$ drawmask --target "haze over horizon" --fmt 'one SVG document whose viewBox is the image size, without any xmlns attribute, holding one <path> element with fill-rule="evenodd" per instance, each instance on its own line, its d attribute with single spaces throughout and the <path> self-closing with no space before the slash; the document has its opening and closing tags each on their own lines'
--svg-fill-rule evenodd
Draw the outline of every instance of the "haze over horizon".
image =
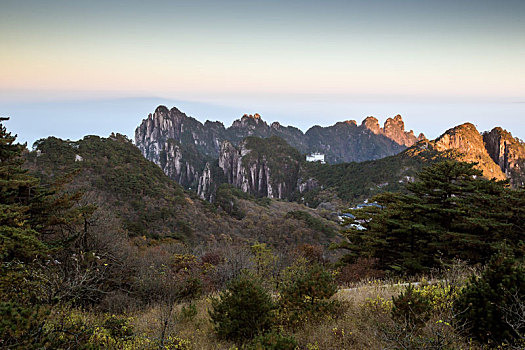
<svg viewBox="0 0 525 350">
<path fill-rule="evenodd" d="M 408 128 L 432 138 L 458 124 L 470 121 L 481 131 L 500 125 L 523 139 L 525 134 L 525 2 L 516 0 L 492 1 L 387 1 L 292 1 L 274 2 L 228 1 L 106 1 L 76 2 L 68 1 L 4 0 L 0 6 L 0 41 L 4 49 L 0 58 L 0 115 L 11 115 L 10 127 L 24 141 L 31 143 L 38 138 L 50 135 L 74 139 L 93 133 L 106 136 L 113 131 L 131 135 L 135 127 L 159 104 L 177 107 L 200 120 L 222 120 L 226 126 L 245 113 L 260 113 L 265 121 L 297 126 L 304 131 L 314 124 L 327 125 L 346 119 L 362 120 L 371 114 L 381 121 L 401 113 Z"/>
</svg>

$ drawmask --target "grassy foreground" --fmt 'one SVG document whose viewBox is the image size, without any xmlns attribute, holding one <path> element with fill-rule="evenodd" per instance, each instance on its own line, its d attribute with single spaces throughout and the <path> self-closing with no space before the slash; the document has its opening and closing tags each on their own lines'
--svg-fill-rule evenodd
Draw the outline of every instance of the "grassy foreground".
<svg viewBox="0 0 525 350">
<path fill-rule="evenodd" d="M 410 284 L 404 281 L 372 280 L 363 281 L 347 286 L 341 286 L 332 299 L 338 302 L 332 312 L 304 319 L 300 325 L 291 325 L 284 320 L 277 327 L 280 333 L 296 340 L 295 349 L 483 349 L 492 348 L 490 342 L 482 345 L 466 335 L 466 324 L 459 323 L 452 304 L 473 271 L 465 266 L 456 266 L 437 278 L 428 276 Z M 218 297 L 217 293 L 204 296 L 191 302 L 173 305 L 159 304 L 117 315 L 89 313 L 69 310 L 71 315 L 75 315 L 87 325 L 95 326 L 91 341 L 95 348 L 134 349 L 154 349 L 158 348 L 177 349 L 287 349 L 287 347 L 271 347 L 248 343 L 241 345 L 217 337 L 208 312 L 212 307 L 212 299 Z M 407 290 L 412 290 L 417 300 L 417 296 L 423 296 L 430 301 L 429 307 L 423 310 L 414 305 L 406 310 L 398 310 L 404 304 L 398 300 L 396 309 L 393 300 L 407 294 Z M 164 345 L 160 347 L 159 340 L 161 336 L 165 338 Z M 279 295 L 273 294 L 275 300 L 279 300 Z"/>
</svg>

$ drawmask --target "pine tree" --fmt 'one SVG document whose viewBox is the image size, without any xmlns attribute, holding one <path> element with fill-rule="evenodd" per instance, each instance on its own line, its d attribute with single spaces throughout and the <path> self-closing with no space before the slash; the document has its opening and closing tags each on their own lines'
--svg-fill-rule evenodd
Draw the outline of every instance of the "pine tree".
<svg viewBox="0 0 525 350">
<path fill-rule="evenodd" d="M 30 262 L 37 256 L 44 253 L 44 247 L 38 238 L 38 233 L 32 229 L 28 222 L 29 217 L 30 201 L 39 183 L 38 179 L 29 175 L 22 167 L 23 161 L 22 154 L 26 145 L 15 144 L 16 136 L 11 135 L 0 122 L 0 258 L 5 272 L 6 265 L 15 262 Z M 4 121 L 8 118 L 0 118 L 0 121 Z"/>
<path fill-rule="evenodd" d="M 241 276 L 231 282 L 227 290 L 222 292 L 219 298 L 212 299 L 212 308 L 209 312 L 210 317 L 214 325 L 215 330 L 218 336 L 222 338 L 242 342 L 251 339 L 257 335 L 266 331 L 272 326 L 274 316 L 273 311 L 275 307 L 270 294 L 261 286 L 260 282 L 252 278 L 245 276 Z"/>
<path fill-rule="evenodd" d="M 482 172 L 474 168 L 475 164 L 447 160 L 435 164 L 421 171 L 417 182 L 407 185 L 408 194 L 384 193 L 373 198 L 381 207 L 369 207 L 353 211 L 356 219 L 366 230 L 359 230 L 351 227 L 344 232 L 347 238 L 347 242 L 338 246 L 351 250 L 349 261 L 359 256 L 373 256 L 378 258 L 383 269 L 397 270 L 408 273 L 416 273 L 430 268 L 439 267 L 441 263 L 454 258 L 459 258 L 474 263 L 485 262 L 506 243 L 517 248 L 520 241 L 524 239 L 524 215 L 525 195 L 523 190 L 511 190 L 506 181 L 489 180 L 482 177 Z"/>
<path fill-rule="evenodd" d="M 523 306 L 525 302 L 525 269 L 522 261 L 501 253 L 493 257 L 479 276 L 472 276 L 466 286 L 462 290 L 455 304 L 460 319 L 468 324 L 470 332 L 481 341 L 495 340 L 499 342 L 507 342 L 523 338 L 525 330 L 525 324 L 523 318 Z"/>
<path fill-rule="evenodd" d="M 22 168 L 23 161 L 22 154 L 26 146 L 15 143 L 16 137 L 11 135 L 0 122 L 0 321 L 0 336 L 2 347 L 12 348 L 35 348 L 43 346 L 39 336 L 34 336 L 42 328 L 44 315 L 35 304 L 37 300 L 41 283 L 38 272 L 31 267 L 34 262 L 45 255 L 46 249 L 43 243 L 39 240 L 37 231 L 32 228 L 29 222 L 29 213 L 31 200 L 39 184 L 39 180 L 31 176 Z M 8 118 L 0 118 L 1 123 Z"/>
</svg>

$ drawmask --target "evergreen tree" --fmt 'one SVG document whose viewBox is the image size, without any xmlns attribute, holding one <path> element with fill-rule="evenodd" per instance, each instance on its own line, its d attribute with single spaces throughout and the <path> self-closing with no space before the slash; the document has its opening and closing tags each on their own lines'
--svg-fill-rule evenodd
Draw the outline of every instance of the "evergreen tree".
<svg viewBox="0 0 525 350">
<path fill-rule="evenodd" d="M 252 339 L 253 337 L 266 331 L 272 326 L 274 316 L 273 311 L 275 307 L 270 294 L 265 290 L 257 280 L 245 276 L 241 276 L 231 282 L 227 290 L 222 292 L 219 298 L 212 299 L 212 308 L 209 312 L 210 317 L 214 325 L 215 331 L 219 337 L 236 341 L 241 342 Z"/>
<path fill-rule="evenodd" d="M 47 186 L 41 185 L 40 180 L 23 168 L 26 145 L 16 143 L 16 137 L 7 130 L 3 123 L 8 118 L 0 118 L 0 343 L 0 347 L 29 349 L 52 347 L 49 342 L 54 335 L 45 330 L 50 308 L 46 303 L 49 292 L 48 281 L 60 279 L 51 262 L 58 258 L 58 251 L 75 243 L 78 249 L 82 249 L 83 220 L 87 220 L 93 211 L 91 206 L 77 206 L 81 193 L 68 193 L 62 190 L 64 184 L 72 178 L 68 176 Z"/>
<path fill-rule="evenodd" d="M 32 228 L 29 222 L 29 215 L 31 200 L 39 184 L 39 180 L 31 176 L 22 168 L 23 161 L 22 154 L 26 146 L 15 143 L 16 137 L 7 131 L 4 125 L 0 123 L 0 320 L 0 332 L 1 346 L 9 348 L 36 348 L 43 345 L 38 330 L 42 328 L 44 315 L 35 304 L 38 298 L 41 282 L 39 273 L 31 267 L 35 261 L 45 256 L 46 249 L 43 243 L 39 240 L 37 231 Z M 8 118 L 0 118 L 0 122 L 6 121 Z"/>
<path fill-rule="evenodd" d="M 482 177 L 482 172 L 474 168 L 475 164 L 446 160 L 426 168 L 419 173 L 418 182 L 407 184 L 408 194 L 384 193 L 373 198 L 380 207 L 367 207 L 351 212 L 356 216 L 355 220 L 361 227 L 350 226 L 344 233 L 348 241 L 336 246 L 351 251 L 346 260 L 352 261 L 359 256 L 373 256 L 378 258 L 382 268 L 414 273 L 440 266 L 441 262 L 456 258 L 467 260 L 473 263 L 486 262 L 506 242 L 515 248 L 524 237 L 524 212 L 525 196 L 523 190 L 511 190 L 506 181 L 488 180 Z"/>
<path fill-rule="evenodd" d="M 44 253 L 44 245 L 39 241 L 37 232 L 31 228 L 28 222 L 30 205 L 30 201 L 39 183 L 38 179 L 29 175 L 22 168 L 23 161 L 22 154 L 26 146 L 15 143 L 16 137 L 11 135 L 0 122 L 0 257 L 3 267 L 2 271 L 6 271 L 7 265 L 15 261 L 22 262 L 30 262 L 38 255 Z M 1 122 L 9 118 L 0 118 Z"/>
<path fill-rule="evenodd" d="M 498 254 L 493 257 L 479 276 L 472 276 L 465 288 L 461 292 L 455 306 L 462 321 L 466 322 L 472 334 L 482 341 L 494 340 L 498 342 L 505 342 L 522 339 L 525 333 L 525 323 L 523 317 L 523 306 L 525 302 L 525 269 L 520 261 L 504 254 Z"/>
</svg>

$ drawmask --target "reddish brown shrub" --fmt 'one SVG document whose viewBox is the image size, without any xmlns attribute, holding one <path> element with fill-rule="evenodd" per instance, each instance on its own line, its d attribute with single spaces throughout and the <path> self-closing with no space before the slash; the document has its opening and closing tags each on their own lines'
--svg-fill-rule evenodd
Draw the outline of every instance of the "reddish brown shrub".
<svg viewBox="0 0 525 350">
<path fill-rule="evenodd" d="M 384 271 L 377 269 L 378 258 L 371 258 L 359 257 L 355 263 L 346 265 L 339 269 L 338 282 L 342 284 L 354 283 L 363 280 L 380 278 L 384 276 Z"/>
<path fill-rule="evenodd" d="M 324 257 L 324 248 L 320 245 L 305 244 L 307 243 L 299 245 L 296 249 L 296 254 L 311 263 L 323 264 L 326 263 L 326 259 Z"/>
</svg>

